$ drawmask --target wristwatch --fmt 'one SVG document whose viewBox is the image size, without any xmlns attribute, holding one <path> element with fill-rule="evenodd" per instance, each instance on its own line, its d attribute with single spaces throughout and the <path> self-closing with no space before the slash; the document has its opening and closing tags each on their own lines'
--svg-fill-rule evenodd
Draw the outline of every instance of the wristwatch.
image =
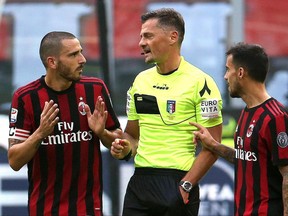
<svg viewBox="0 0 288 216">
<path fill-rule="evenodd" d="M 193 186 L 191 182 L 187 181 L 180 181 L 179 186 L 181 186 L 185 192 L 189 193 L 191 190 Z"/>
</svg>

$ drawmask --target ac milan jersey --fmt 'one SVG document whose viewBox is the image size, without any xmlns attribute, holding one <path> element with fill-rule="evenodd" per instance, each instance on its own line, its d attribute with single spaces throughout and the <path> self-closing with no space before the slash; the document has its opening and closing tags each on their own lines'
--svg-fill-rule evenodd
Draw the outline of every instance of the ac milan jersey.
<svg viewBox="0 0 288 216">
<path fill-rule="evenodd" d="M 99 139 L 91 130 L 88 125 L 87 117 L 84 108 L 84 104 L 88 104 L 92 113 L 98 96 L 102 96 L 105 102 L 108 113 L 108 118 L 106 124 L 107 130 L 112 130 L 120 127 L 119 122 L 112 108 L 109 93 L 103 81 L 96 78 L 86 77 L 82 77 L 81 80 L 74 83 L 66 90 L 61 92 L 57 92 L 49 88 L 46 84 L 43 77 L 25 86 L 18 89 L 13 95 L 10 117 L 10 138 L 22 140 L 26 140 L 39 126 L 40 122 L 40 116 L 46 101 L 52 100 L 59 105 L 59 123 L 54 127 L 54 132 L 43 140 L 37 152 L 33 158 L 28 164 L 29 198 L 29 215 L 102 215 L 102 165 Z"/>
<path fill-rule="evenodd" d="M 287 134 L 288 128 L 288 116 L 287 112 L 281 104 L 273 98 L 258 106 L 250 109 L 245 108 L 241 113 L 235 135 L 236 164 L 235 165 L 235 216 L 246 216 L 261 215 L 270 216 L 283 215 L 282 182 L 283 178 L 277 166 L 288 165 L 288 138 Z"/>
</svg>

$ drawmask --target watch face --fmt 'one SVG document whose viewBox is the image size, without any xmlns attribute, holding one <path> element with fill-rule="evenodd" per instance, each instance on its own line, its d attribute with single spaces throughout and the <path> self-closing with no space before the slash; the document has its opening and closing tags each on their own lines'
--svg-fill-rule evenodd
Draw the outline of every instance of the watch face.
<svg viewBox="0 0 288 216">
<path fill-rule="evenodd" d="M 182 187 L 185 191 L 189 193 L 193 186 L 189 181 L 181 181 L 180 183 Z"/>
<path fill-rule="evenodd" d="M 191 183 L 187 182 L 184 182 L 184 186 L 186 190 L 191 190 L 192 186 Z"/>
</svg>

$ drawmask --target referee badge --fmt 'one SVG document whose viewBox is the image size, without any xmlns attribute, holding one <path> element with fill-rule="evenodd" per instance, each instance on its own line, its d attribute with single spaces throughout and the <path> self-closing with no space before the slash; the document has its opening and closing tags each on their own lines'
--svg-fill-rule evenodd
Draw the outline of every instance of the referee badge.
<svg viewBox="0 0 288 216">
<path fill-rule="evenodd" d="M 286 132 L 280 132 L 277 136 L 277 143 L 279 147 L 284 148 L 288 146 L 288 136 Z"/>
</svg>

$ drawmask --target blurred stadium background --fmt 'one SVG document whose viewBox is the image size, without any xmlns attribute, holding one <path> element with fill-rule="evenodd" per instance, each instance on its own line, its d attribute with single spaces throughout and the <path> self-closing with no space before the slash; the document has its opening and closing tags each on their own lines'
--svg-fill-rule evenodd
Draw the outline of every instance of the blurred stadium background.
<svg viewBox="0 0 288 216">
<path fill-rule="evenodd" d="M 38 51 L 41 38 L 48 32 L 54 30 L 60 30 L 72 32 L 81 40 L 87 62 L 84 74 L 102 78 L 108 85 L 116 112 L 119 117 L 124 129 L 126 121 L 125 114 L 126 93 L 136 74 L 150 66 L 144 64 L 138 45 L 140 26 L 140 15 L 148 10 L 164 7 L 172 7 L 182 13 L 186 23 L 186 33 L 182 48 L 182 56 L 214 77 L 221 91 L 224 102 L 224 120 L 223 143 L 233 146 L 232 138 L 239 112 L 244 105 L 240 99 L 230 99 L 223 77 L 225 70 L 225 52 L 228 47 L 236 42 L 242 41 L 259 44 L 265 47 L 271 62 L 267 86 L 269 93 L 288 107 L 288 1 L 278 0 L 271 1 L 253 0 L 168 0 L 164 1 L 156 0 L 74 0 L 70 1 L 60 0 L 0 0 L 0 141 L 0 215 L 27 215 L 27 180 L 26 167 L 18 172 L 12 171 L 7 163 L 8 114 L 12 95 L 15 89 L 41 76 L 45 71 L 39 58 Z M 200 183 L 201 189 L 201 204 L 199 216 L 233 216 L 233 166 L 220 159 Z M 104 213 L 105 216 L 116 216 L 120 215 L 124 195 L 127 182 L 133 172 L 133 161 L 125 162 L 113 160 L 107 151 L 103 148 Z"/>
</svg>

